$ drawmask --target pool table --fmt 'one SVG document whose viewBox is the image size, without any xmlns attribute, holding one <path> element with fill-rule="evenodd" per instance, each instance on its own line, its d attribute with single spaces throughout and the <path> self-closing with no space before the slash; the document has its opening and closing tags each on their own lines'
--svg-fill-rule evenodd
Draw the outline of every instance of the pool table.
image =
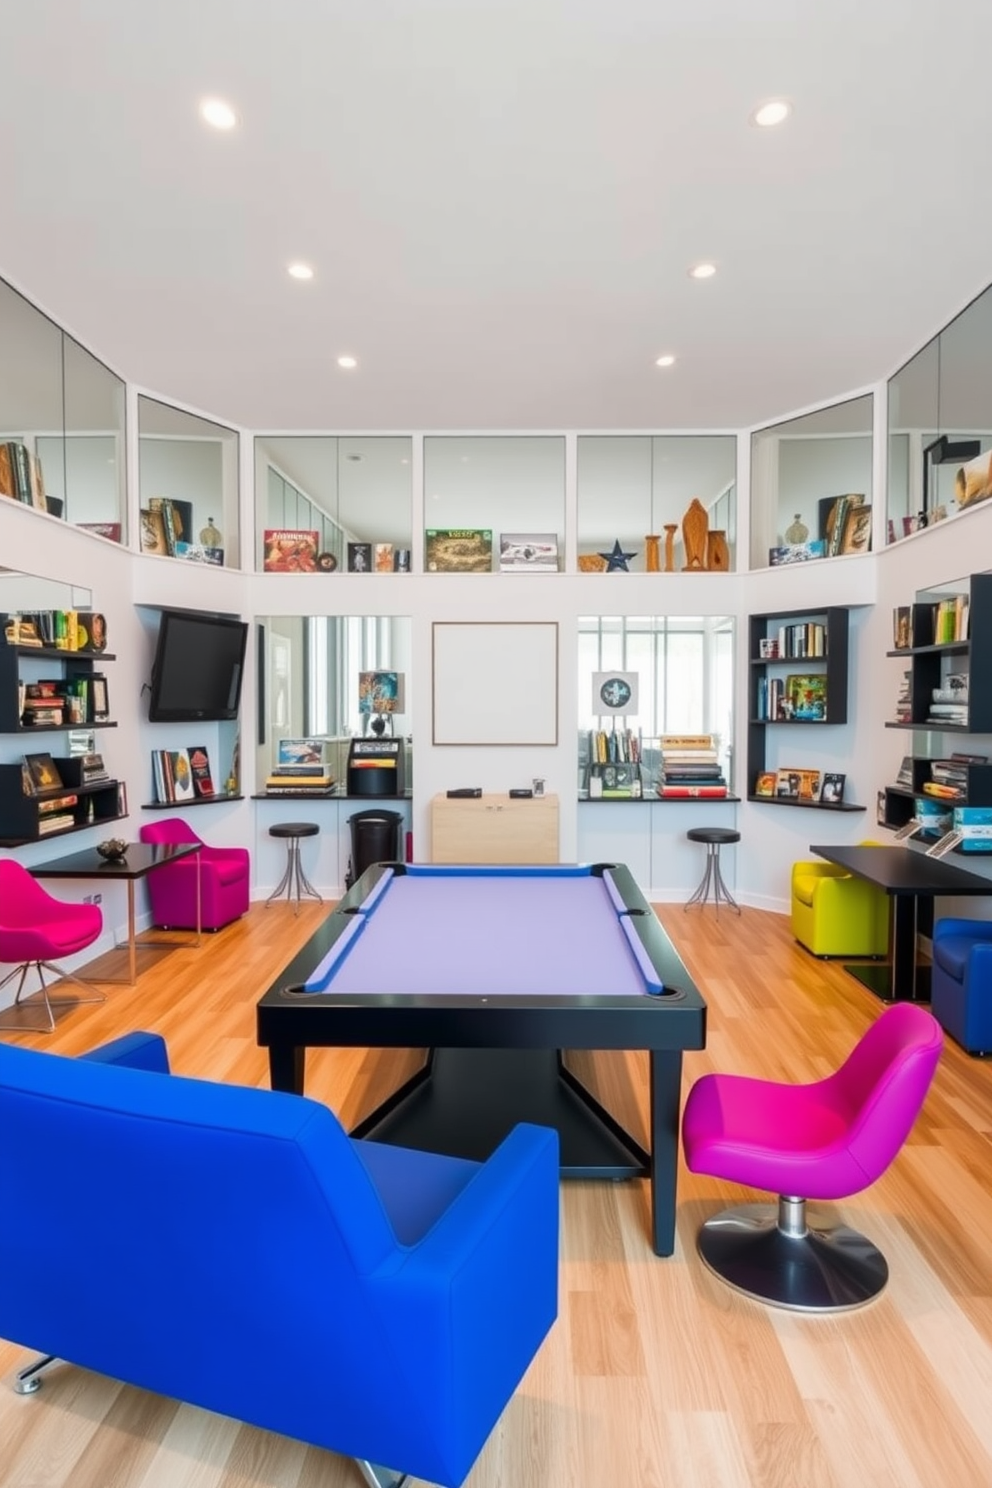
<svg viewBox="0 0 992 1488">
<path fill-rule="evenodd" d="M 659 1256 L 673 1253 L 682 1050 L 704 1048 L 706 1009 L 680 958 L 626 866 L 614 864 L 480 867 L 377 864 L 367 870 L 262 997 L 257 1008 L 257 1042 L 268 1049 L 272 1087 L 302 1093 L 307 1046 L 427 1047 L 427 1064 L 353 1131 L 356 1136 L 478 1159 L 487 1157 L 517 1120 L 555 1126 L 560 1134 L 562 1176 L 591 1178 L 651 1176 L 652 1245 Z M 650 1092 L 649 1152 L 625 1131 L 566 1067 L 561 1052 L 565 1048 L 649 1050 Z"/>
</svg>

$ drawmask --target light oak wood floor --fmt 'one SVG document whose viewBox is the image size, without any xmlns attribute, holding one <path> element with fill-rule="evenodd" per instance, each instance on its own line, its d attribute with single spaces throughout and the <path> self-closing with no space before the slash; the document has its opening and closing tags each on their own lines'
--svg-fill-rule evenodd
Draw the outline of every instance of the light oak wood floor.
<svg viewBox="0 0 992 1488">
<path fill-rule="evenodd" d="M 882 1245 L 892 1276 L 882 1297 L 863 1311 L 825 1320 L 764 1308 L 722 1287 L 700 1264 L 693 1245 L 698 1224 L 721 1206 L 753 1195 L 706 1178 L 681 1175 L 677 1253 L 666 1261 L 653 1256 L 647 1238 L 648 1199 L 644 1182 L 563 1184 L 560 1318 L 468 1479 L 470 1488 L 703 1488 L 943 1488 L 989 1488 L 992 1470 L 992 1065 L 970 1059 L 949 1042 L 926 1106 L 902 1155 L 878 1184 L 835 1209 Z M 8 1386 L 26 1353 L 0 1342 L 0 1486 L 19 1488 L 359 1488 L 356 1468 L 335 1456 L 68 1366 L 53 1372 L 37 1397 L 17 1397 Z M 737 916 L 664 905 L 657 910 L 710 1003 L 708 1048 L 686 1058 L 685 1085 L 709 1069 L 738 1070 L 791 1080 L 817 1078 L 838 1064 L 881 1006 L 837 965 L 818 962 L 793 944 L 786 919 L 752 910 Z M 4 1034 L 7 1039 L 70 1054 L 137 1027 L 162 1032 L 178 1073 L 264 1086 L 268 1067 L 254 1040 L 254 1002 L 327 910 L 260 906 L 201 949 L 158 954 L 135 988 L 109 988 L 107 1004 L 68 1009 L 53 1036 Z M 308 1056 L 308 1094 L 326 1101 L 350 1124 L 382 1098 L 416 1061 L 411 1052 L 325 1050 Z M 571 1061 L 621 1119 L 643 1136 L 646 1112 L 644 1055 L 574 1055 Z"/>
</svg>

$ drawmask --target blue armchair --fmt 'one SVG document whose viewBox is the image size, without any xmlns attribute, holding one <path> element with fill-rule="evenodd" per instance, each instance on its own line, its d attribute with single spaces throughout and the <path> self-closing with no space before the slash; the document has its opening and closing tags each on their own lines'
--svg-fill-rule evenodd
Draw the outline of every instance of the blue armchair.
<svg viewBox="0 0 992 1488">
<path fill-rule="evenodd" d="M 0 1045 L 0 1243 L 0 1336 L 48 1355 L 22 1371 L 16 1387 L 24 1394 L 38 1388 L 40 1370 L 59 1359 L 355 1458 L 370 1483 L 398 1483 L 406 1473 L 454 1488 L 462 1482 L 556 1317 L 559 1183 L 557 1133 L 519 1125 L 484 1164 L 350 1139 L 328 1108 L 304 1097 L 170 1076 L 165 1043 L 155 1035 L 134 1034 L 79 1059 Z"/>
<path fill-rule="evenodd" d="M 931 1011 L 946 1031 L 970 1053 L 992 1052 L 992 921 L 945 917 L 936 922 L 932 936 L 933 958 L 931 988 Z"/>
</svg>

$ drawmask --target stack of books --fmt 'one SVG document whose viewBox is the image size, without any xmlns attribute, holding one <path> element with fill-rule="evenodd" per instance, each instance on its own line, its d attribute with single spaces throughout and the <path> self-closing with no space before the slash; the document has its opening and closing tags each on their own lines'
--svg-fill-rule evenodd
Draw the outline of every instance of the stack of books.
<svg viewBox="0 0 992 1488">
<path fill-rule="evenodd" d="M 662 768 L 658 790 L 659 797 L 667 799 L 694 798 L 725 798 L 728 794 L 728 786 L 720 766 L 715 741 L 712 735 L 668 736 L 661 737 Z"/>
<path fill-rule="evenodd" d="M 896 705 L 896 722 L 903 724 L 912 723 L 913 719 L 912 715 L 913 711 L 911 684 L 911 671 L 906 671 L 902 673 Z"/>
<path fill-rule="evenodd" d="M 301 793 L 312 795 L 329 795 L 335 783 L 324 760 L 323 742 L 319 740 L 285 739 L 279 741 L 277 748 L 277 762 L 273 771 L 266 779 L 266 795 L 297 795 Z"/>
</svg>

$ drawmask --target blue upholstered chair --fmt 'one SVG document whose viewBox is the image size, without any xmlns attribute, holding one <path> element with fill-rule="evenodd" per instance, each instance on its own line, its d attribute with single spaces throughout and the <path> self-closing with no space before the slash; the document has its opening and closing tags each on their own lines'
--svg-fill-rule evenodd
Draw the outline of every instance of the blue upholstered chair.
<svg viewBox="0 0 992 1488">
<path fill-rule="evenodd" d="M 933 958 L 931 989 L 931 1010 L 946 1031 L 969 1053 L 992 1052 L 992 921 L 945 917 L 936 922 L 932 936 Z"/>
<path fill-rule="evenodd" d="M 370 1484 L 397 1484 L 406 1473 L 454 1488 L 463 1481 L 556 1316 L 559 1183 L 557 1133 L 519 1125 L 484 1164 L 350 1139 L 328 1108 L 303 1097 L 169 1076 L 165 1044 L 155 1035 L 135 1034 L 80 1059 L 0 1045 L 0 1259 L 0 1337 L 46 1353 L 17 1377 L 21 1394 L 37 1389 L 41 1370 L 59 1359 L 353 1457 Z"/>
</svg>

